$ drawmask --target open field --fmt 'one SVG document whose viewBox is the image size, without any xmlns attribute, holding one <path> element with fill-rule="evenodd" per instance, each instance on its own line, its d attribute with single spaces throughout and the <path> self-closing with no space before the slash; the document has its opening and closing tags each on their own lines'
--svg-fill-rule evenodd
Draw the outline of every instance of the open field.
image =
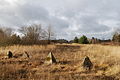
<svg viewBox="0 0 120 80">
<path fill-rule="evenodd" d="M 55 44 L 57 45 L 38 46 L 39 45 L 27 46 L 20 46 L 18 45 L 6 47 L 1 47 L 0 50 L 0 80 L 119 80 L 120 78 L 120 46 L 101 45 L 87 45 L 69 44 Z M 87 71 L 83 69 L 82 64 L 85 56 L 89 56 L 94 66 L 92 70 L 91 71 Z M 46 57 L 50 51 L 53 52 L 54 55 L 57 60 L 57 61 L 59 63 L 50 65 L 44 64 L 44 62 Z M 12 51 L 14 56 L 17 56 L 15 57 L 10 59 L 6 59 L 5 57 L 8 50 Z M 20 55 L 24 53 L 24 51 L 28 52 L 28 53 L 30 56 L 30 58 L 22 58 Z"/>
</svg>

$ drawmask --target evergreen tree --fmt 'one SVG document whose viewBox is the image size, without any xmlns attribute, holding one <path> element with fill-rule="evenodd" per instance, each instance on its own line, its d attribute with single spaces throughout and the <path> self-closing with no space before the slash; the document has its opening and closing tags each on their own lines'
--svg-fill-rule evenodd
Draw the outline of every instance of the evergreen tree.
<svg viewBox="0 0 120 80">
<path fill-rule="evenodd" d="M 75 37 L 74 39 L 74 43 L 78 43 L 79 41 L 78 37 Z"/>
<path fill-rule="evenodd" d="M 82 44 L 88 44 L 89 42 L 86 36 L 84 35 L 79 39 L 79 43 Z"/>
</svg>

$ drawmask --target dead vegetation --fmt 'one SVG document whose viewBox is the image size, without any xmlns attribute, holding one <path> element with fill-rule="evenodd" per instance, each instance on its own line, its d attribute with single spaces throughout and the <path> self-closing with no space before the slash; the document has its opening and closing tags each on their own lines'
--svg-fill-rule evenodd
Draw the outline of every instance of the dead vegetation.
<svg viewBox="0 0 120 80">
<path fill-rule="evenodd" d="M 120 78 L 120 55 L 119 57 L 120 50 L 119 52 L 120 48 L 119 46 L 112 46 L 106 45 L 108 46 L 98 45 L 87 45 L 69 44 L 55 44 L 57 45 L 52 45 L 40 46 L 36 45 L 30 46 L 20 46 L 18 45 L 6 47 L 1 47 L 0 50 L 0 80 L 119 80 Z M 89 56 L 90 59 L 93 64 L 93 68 L 89 71 L 85 70 L 82 65 L 83 65 L 83 61 L 85 57 L 85 56 Z M 51 65 L 44 64 L 46 58 L 49 52 L 52 52 L 54 55 L 57 61 L 57 65 L 56 63 L 54 63 Z M 9 50 L 12 51 L 13 55 L 13 58 L 8 59 L 4 58 Z M 22 58 L 22 56 L 21 55 L 25 53 L 23 52 L 27 52 L 28 55 L 29 53 L 29 58 Z"/>
</svg>

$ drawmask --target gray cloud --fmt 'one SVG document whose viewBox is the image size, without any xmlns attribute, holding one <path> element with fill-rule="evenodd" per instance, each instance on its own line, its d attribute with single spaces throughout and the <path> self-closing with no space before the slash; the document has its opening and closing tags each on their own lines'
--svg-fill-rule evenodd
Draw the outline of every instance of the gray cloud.
<svg viewBox="0 0 120 80">
<path fill-rule="evenodd" d="M 119 5 L 120 1 L 118 0 L 34 0 L 36 1 L 30 0 L 0 0 L 0 25 L 11 26 L 20 26 L 31 23 L 40 23 L 44 25 L 48 25 L 51 24 L 56 32 L 57 37 L 60 38 L 72 39 L 75 36 L 88 35 L 86 36 L 90 37 L 94 36 L 100 38 L 106 38 L 104 37 L 110 38 L 113 32 L 116 28 L 119 28 L 120 22 L 120 17 L 119 19 L 120 13 L 120 7 Z"/>
</svg>

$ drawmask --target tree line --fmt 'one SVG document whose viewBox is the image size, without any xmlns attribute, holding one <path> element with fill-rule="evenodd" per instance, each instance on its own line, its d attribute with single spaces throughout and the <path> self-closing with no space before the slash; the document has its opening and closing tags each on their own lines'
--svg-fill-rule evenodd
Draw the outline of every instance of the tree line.
<svg viewBox="0 0 120 80">
<path fill-rule="evenodd" d="M 104 42 L 110 42 L 120 44 L 120 32 L 116 31 L 115 31 L 114 35 L 113 33 L 112 39 L 103 40 L 92 37 L 91 39 L 88 38 L 84 35 L 79 38 L 77 37 L 75 37 L 73 41 L 74 43 L 85 44 L 98 44 Z"/>
<path fill-rule="evenodd" d="M 15 32 L 13 29 L 9 28 L 0 28 L 0 46 L 17 45 L 15 44 L 22 45 L 28 45 L 39 44 L 37 45 L 41 44 L 46 45 L 44 44 L 49 44 L 53 42 L 54 43 L 72 43 L 87 44 L 95 44 L 103 42 L 111 42 L 120 43 L 120 32 L 116 31 L 113 35 L 112 39 L 104 40 L 98 39 L 93 37 L 90 39 L 88 38 L 84 35 L 79 38 L 77 37 L 76 36 L 73 40 L 69 41 L 65 39 L 60 39 L 56 40 L 55 35 L 55 34 L 52 29 L 52 26 L 51 25 L 47 26 L 49 27 L 43 28 L 41 24 L 31 24 L 31 25 L 20 27 L 18 30 L 19 33 L 18 34 L 16 33 Z"/>
<path fill-rule="evenodd" d="M 11 45 L 20 44 L 25 45 L 40 44 L 50 44 L 51 40 L 55 38 L 54 34 L 52 30 L 52 26 L 50 24 L 47 28 L 43 29 L 44 28 L 40 25 L 42 24 L 31 24 L 33 25 L 24 26 L 19 28 L 18 31 L 19 33 L 18 34 L 14 32 L 14 30 L 10 28 L 0 28 L 0 45 L 2 46 Z M 20 34 L 22 35 L 19 35 Z"/>
</svg>

